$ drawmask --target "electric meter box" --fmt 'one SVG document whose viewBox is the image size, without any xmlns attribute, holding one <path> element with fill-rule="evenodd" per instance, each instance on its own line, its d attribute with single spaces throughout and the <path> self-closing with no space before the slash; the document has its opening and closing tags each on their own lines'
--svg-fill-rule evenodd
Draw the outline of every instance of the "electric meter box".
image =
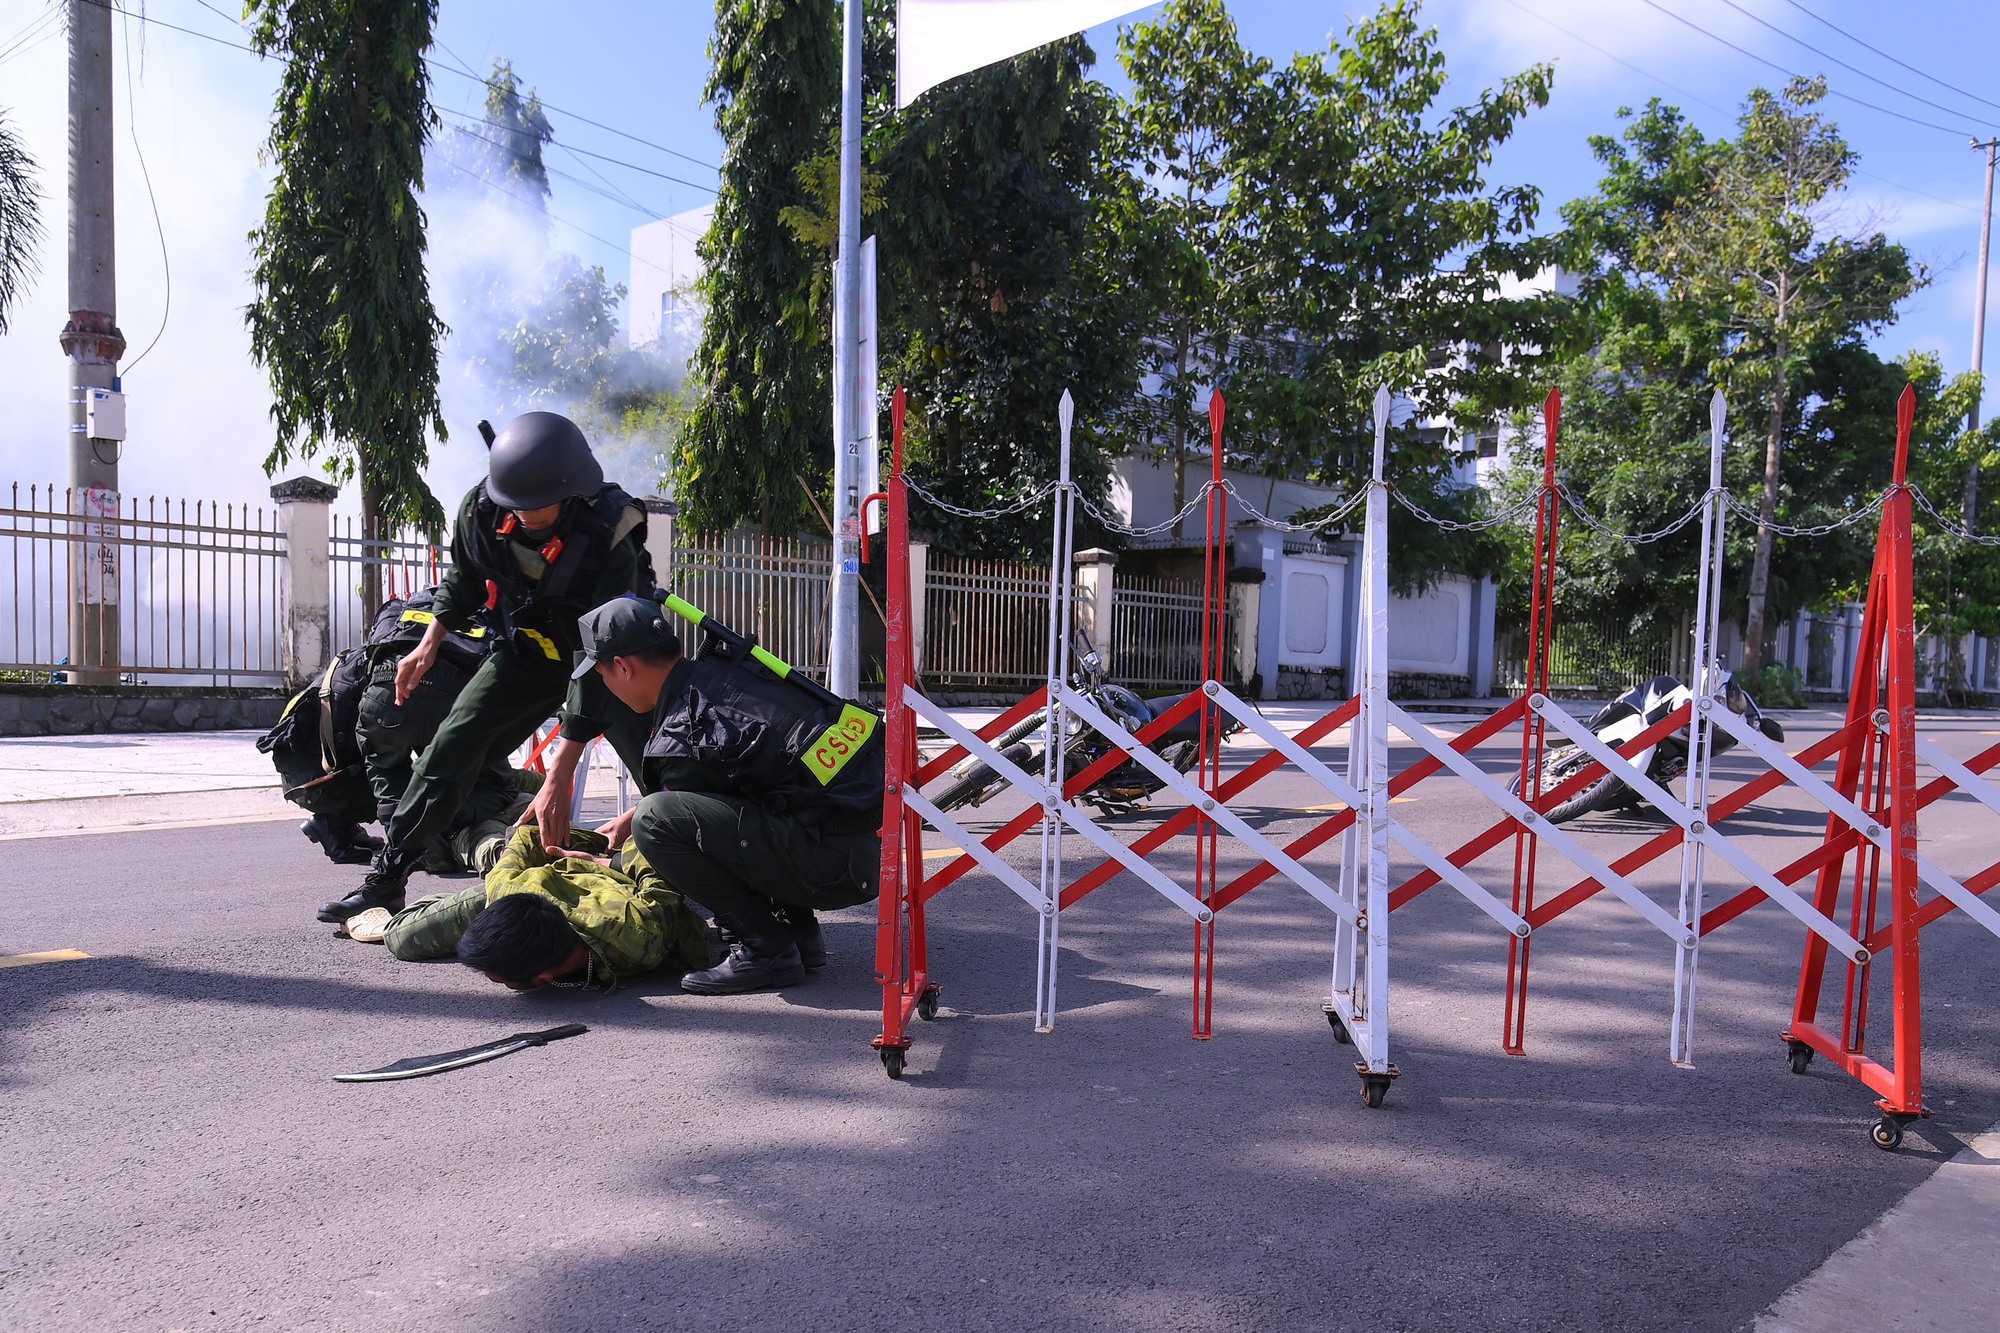
<svg viewBox="0 0 2000 1333">
<path fill-rule="evenodd" d="M 86 416 L 88 438 L 123 442 L 127 437 L 126 416 L 126 400 L 121 391 L 93 388 L 87 390 Z"/>
</svg>

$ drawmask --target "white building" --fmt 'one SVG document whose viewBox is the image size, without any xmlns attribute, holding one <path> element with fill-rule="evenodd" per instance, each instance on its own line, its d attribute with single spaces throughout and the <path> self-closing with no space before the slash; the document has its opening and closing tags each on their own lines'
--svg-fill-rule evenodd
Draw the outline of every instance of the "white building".
<svg viewBox="0 0 2000 1333">
<path fill-rule="evenodd" d="M 629 344 L 635 348 L 657 345 L 657 349 L 671 360 L 684 362 L 694 351 L 701 332 L 701 304 L 693 288 L 703 271 L 696 245 L 712 223 L 714 206 L 710 204 L 631 230 L 631 251 Z"/>
</svg>

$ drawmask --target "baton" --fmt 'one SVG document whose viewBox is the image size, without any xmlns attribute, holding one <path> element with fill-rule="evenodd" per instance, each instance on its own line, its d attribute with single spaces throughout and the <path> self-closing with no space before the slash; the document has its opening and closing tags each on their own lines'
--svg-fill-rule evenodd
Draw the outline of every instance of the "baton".
<svg viewBox="0 0 2000 1333">
<path fill-rule="evenodd" d="M 740 652 L 745 652 L 781 679 L 791 683 L 822 703 L 842 708 L 850 703 L 802 673 L 796 673 L 792 667 L 736 630 L 718 621 L 702 610 L 674 594 L 663 591 L 660 595 L 661 604 L 697 628 L 704 630 Z"/>
</svg>

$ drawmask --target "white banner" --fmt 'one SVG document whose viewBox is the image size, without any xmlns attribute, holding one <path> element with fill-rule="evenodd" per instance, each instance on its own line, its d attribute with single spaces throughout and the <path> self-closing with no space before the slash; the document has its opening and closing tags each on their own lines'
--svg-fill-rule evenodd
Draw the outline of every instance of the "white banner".
<svg viewBox="0 0 2000 1333">
<path fill-rule="evenodd" d="M 1132 0 L 899 0 L 897 27 L 897 106 L 906 107 L 926 90 L 952 78 L 1147 7 Z"/>
</svg>

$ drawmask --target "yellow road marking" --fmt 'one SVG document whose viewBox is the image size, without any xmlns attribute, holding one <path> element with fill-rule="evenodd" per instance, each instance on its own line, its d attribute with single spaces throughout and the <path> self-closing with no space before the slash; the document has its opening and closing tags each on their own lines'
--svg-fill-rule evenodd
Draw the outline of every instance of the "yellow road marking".
<svg viewBox="0 0 2000 1333">
<path fill-rule="evenodd" d="M 54 962 L 75 960 L 90 958 L 89 954 L 77 949 L 59 949 L 8 956 L 0 956 L 0 968 L 7 968 Z"/>
<path fill-rule="evenodd" d="M 953 847 L 926 851 L 923 855 L 925 860 L 938 859 L 956 856 L 961 854 L 961 849 Z"/>
<path fill-rule="evenodd" d="M 1334 803 L 1301 808 L 1300 813 L 1326 813 L 1343 811 L 1349 808 L 1343 803 Z M 1418 801 L 1420 797 L 1405 795 L 1391 797 L 1391 804 L 1408 803 Z"/>
</svg>

